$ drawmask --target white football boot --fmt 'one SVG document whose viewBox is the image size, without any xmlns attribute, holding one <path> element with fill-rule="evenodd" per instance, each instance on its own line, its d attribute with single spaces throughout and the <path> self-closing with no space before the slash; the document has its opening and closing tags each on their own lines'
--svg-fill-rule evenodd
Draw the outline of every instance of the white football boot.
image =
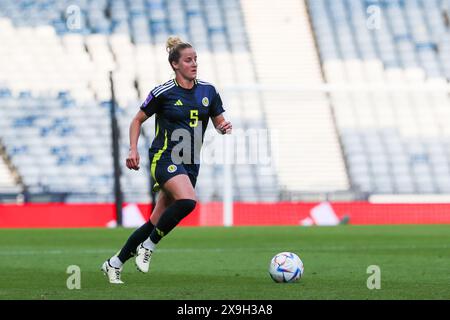
<svg viewBox="0 0 450 320">
<path fill-rule="evenodd" d="M 137 268 L 140 272 L 146 273 L 149 271 L 149 267 L 151 258 L 152 252 L 151 250 L 146 248 L 141 244 L 137 247 L 135 262 L 135 264 Z"/>
<path fill-rule="evenodd" d="M 113 284 L 121 284 L 125 283 L 121 280 L 121 273 L 124 267 L 118 268 L 111 267 L 108 260 L 103 263 L 101 269 L 108 278 L 110 283 Z"/>
</svg>

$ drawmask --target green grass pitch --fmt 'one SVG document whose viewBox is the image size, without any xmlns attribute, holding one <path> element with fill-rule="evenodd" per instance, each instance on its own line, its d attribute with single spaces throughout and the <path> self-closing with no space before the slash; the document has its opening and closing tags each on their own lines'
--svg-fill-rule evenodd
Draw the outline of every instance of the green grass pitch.
<svg viewBox="0 0 450 320">
<path fill-rule="evenodd" d="M 0 230 L 0 299 L 160 299 L 183 300 L 234 299 L 269 300 L 328 299 L 450 299 L 450 225 L 444 226 L 376 226 L 366 227 L 346 226 L 327 228 L 283 227 L 187 228 L 177 228 L 161 242 L 152 259 L 149 274 L 142 274 L 137 271 L 132 260 L 125 265 L 122 278 L 126 285 L 118 286 L 110 285 L 100 270 L 102 262 L 116 252 L 132 231 L 131 229 L 40 229 Z M 283 251 L 291 251 L 299 254 L 305 265 L 304 277 L 295 284 L 275 284 L 268 275 L 268 264 L 273 255 Z M 371 290 L 367 289 L 367 269 L 372 264 L 381 268 L 381 290 Z M 81 270 L 81 290 L 69 290 L 66 286 L 69 265 L 78 265 Z"/>
</svg>

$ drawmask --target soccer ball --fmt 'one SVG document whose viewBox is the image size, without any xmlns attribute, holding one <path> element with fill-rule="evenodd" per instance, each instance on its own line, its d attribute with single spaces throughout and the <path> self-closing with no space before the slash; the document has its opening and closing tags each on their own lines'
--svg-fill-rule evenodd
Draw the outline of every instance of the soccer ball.
<svg viewBox="0 0 450 320">
<path fill-rule="evenodd" d="M 290 252 L 283 252 L 278 254 L 273 257 L 270 263 L 269 269 L 269 273 L 271 277 L 275 282 L 280 283 L 290 283 L 295 282 L 303 276 L 304 270 L 303 262 L 301 260 L 298 255 Z"/>
</svg>

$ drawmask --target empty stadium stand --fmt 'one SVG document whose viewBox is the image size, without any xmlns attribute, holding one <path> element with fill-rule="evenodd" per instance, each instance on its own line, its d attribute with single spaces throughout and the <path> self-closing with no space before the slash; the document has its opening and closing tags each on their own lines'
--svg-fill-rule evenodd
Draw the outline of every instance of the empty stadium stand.
<svg viewBox="0 0 450 320">
<path fill-rule="evenodd" d="M 57 195 L 65 202 L 110 202 L 114 199 L 111 120 L 111 91 L 109 75 L 112 71 L 121 141 L 122 186 L 125 202 L 149 202 L 150 196 L 147 150 L 156 130 L 153 118 L 145 124 L 139 146 L 143 163 L 139 172 L 126 170 L 124 163 L 128 150 L 128 127 L 139 106 L 153 87 L 173 77 L 164 47 L 167 36 L 176 34 L 192 43 L 199 54 L 199 78 L 215 84 L 222 94 L 227 114 L 244 146 L 247 130 L 268 130 L 272 136 L 269 149 L 275 162 L 267 165 L 233 163 L 234 200 L 252 202 L 290 200 L 294 193 L 319 193 L 348 192 L 358 194 L 450 194 L 450 102 L 448 81 L 450 74 L 450 0 L 285 0 L 263 5 L 256 0 L 1 0 L 0 7 L 0 145 L 9 163 L 0 158 L 0 193 L 16 195 L 24 191 L 29 195 Z M 219 163 L 204 161 L 197 187 L 199 199 L 205 202 L 222 200 L 224 167 Z M 206 154 L 222 143 L 214 129 L 209 128 L 205 137 L 204 150 Z M 277 90 L 234 90 L 240 86 L 259 85 Z M 318 87 L 315 91 L 288 88 Z M 345 86 L 345 90 L 329 89 L 334 86 Z"/>
<path fill-rule="evenodd" d="M 128 126 L 139 106 L 153 87 L 173 76 L 167 60 L 164 44 L 169 34 L 177 34 L 191 42 L 199 52 L 200 76 L 220 88 L 230 83 L 247 83 L 255 80 L 244 24 L 239 1 L 162 0 L 64 1 L 22 1 L 0 1 L 0 86 L 6 93 L 0 98 L 2 125 L 1 136 L 4 140 L 6 149 L 30 193 L 54 192 L 64 194 L 66 202 L 110 202 L 113 198 L 113 175 L 110 120 L 111 94 L 109 72 L 113 71 L 115 94 L 118 104 L 118 118 L 121 134 L 121 159 L 125 159 L 128 149 Z M 235 200 L 272 201 L 280 198 L 276 175 L 273 169 L 246 164 L 233 166 L 235 181 Z M 140 140 L 140 152 L 144 162 L 140 172 L 131 172 L 122 167 L 122 179 L 126 202 L 149 202 L 147 150 L 154 133 L 154 123 L 151 119 L 144 127 L 145 137 Z M 266 127 L 262 111 L 255 98 L 251 95 L 226 106 L 229 116 L 237 128 Z M 197 188 L 200 199 L 204 201 L 219 200 L 222 196 L 222 165 L 214 164 L 203 164 Z M 215 131 L 210 129 L 206 137 L 216 135 Z"/>
<path fill-rule="evenodd" d="M 278 134 L 273 147 L 277 152 L 277 173 L 281 184 L 285 189 L 306 192 L 326 192 L 347 190 L 349 186 L 343 158 L 335 128 L 331 110 L 325 94 L 310 92 L 295 88 L 291 90 L 286 89 L 295 86 L 321 86 L 324 82 L 306 7 L 303 1 L 292 0 L 272 2 L 270 6 L 263 5 L 257 0 L 242 1 L 250 45 L 259 82 L 267 87 L 282 88 L 286 90 L 274 91 L 266 90 L 262 91 L 262 105 L 269 129 Z"/>
<path fill-rule="evenodd" d="M 1 157 L 0 159 L 0 193 L 3 194 L 9 195 L 13 197 L 18 195 L 22 190 L 22 189 L 18 184 L 14 176 L 3 159 Z"/>
<path fill-rule="evenodd" d="M 449 27 L 445 23 L 444 14 L 446 1 L 432 0 L 382 1 L 342 0 L 309 0 L 308 5 L 320 53 L 325 77 L 330 84 L 367 85 L 383 84 L 394 88 L 390 90 L 339 92 L 332 93 L 330 102 L 334 110 L 338 131 L 341 138 L 353 189 L 371 193 L 428 194 L 450 192 L 449 149 L 450 136 L 447 122 L 450 112 L 448 83 L 449 53 L 448 49 Z M 411 90 L 394 90 L 396 86 L 410 86 Z"/>
</svg>

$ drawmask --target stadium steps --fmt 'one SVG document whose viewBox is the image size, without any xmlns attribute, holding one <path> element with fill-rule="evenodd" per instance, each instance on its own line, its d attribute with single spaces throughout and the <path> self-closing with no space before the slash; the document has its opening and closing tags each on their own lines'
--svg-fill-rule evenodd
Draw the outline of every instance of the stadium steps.
<svg viewBox="0 0 450 320">
<path fill-rule="evenodd" d="M 319 92 L 299 92 L 298 86 L 320 86 L 324 81 L 304 1 L 291 0 L 275 2 L 263 7 L 258 0 L 241 1 L 258 80 L 262 85 L 281 87 L 283 91 L 266 92 L 262 94 L 269 129 L 281 128 L 273 142 L 273 149 L 277 151 L 277 169 L 281 186 L 290 191 L 310 191 L 321 192 L 347 190 L 349 186 L 342 154 L 333 121 L 331 110 L 325 95 Z M 292 86 L 292 90 L 285 89 Z"/>
</svg>

